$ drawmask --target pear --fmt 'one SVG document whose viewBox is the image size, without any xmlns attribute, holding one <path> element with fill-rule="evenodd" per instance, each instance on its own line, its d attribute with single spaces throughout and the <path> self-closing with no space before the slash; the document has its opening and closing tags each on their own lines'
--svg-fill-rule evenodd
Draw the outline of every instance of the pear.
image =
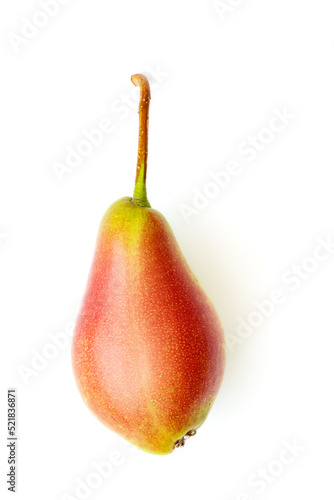
<svg viewBox="0 0 334 500">
<path fill-rule="evenodd" d="M 148 142 L 148 118 L 150 98 L 150 86 L 145 76 L 138 74 L 132 76 L 132 82 L 140 88 L 139 121 L 139 144 L 134 197 L 125 197 L 112 204 L 103 217 L 99 230 L 94 257 L 85 294 L 75 328 L 72 349 L 73 370 L 80 393 L 88 408 L 109 428 L 142 450 L 157 454 L 167 454 L 184 445 L 186 439 L 195 434 L 206 418 L 216 397 L 222 381 L 225 364 L 225 343 L 222 325 L 214 307 L 189 267 L 166 219 L 157 211 L 151 208 L 146 195 L 146 177 Z"/>
</svg>

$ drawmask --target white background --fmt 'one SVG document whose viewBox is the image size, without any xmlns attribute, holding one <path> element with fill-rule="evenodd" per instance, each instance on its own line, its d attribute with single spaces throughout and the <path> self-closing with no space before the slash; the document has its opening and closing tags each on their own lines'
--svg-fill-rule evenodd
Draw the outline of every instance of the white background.
<svg viewBox="0 0 334 500">
<path fill-rule="evenodd" d="M 1 487 L 6 491 L 7 454 L 6 445 L 6 388 L 18 388 L 18 499 L 175 499 L 182 498 L 222 500 L 329 498 L 333 497 L 333 308 L 334 252 L 321 250 L 321 263 L 313 259 L 320 238 L 334 240 L 333 215 L 333 6 L 331 0 L 258 0 L 230 1 L 230 11 L 218 13 L 211 0 L 136 1 L 72 0 L 62 5 L 52 19 L 39 16 L 40 4 L 33 0 L 1 1 L 1 90 L 0 94 L 1 140 L 0 225 L 1 297 Z M 167 456 L 154 456 L 125 446 L 122 439 L 102 426 L 82 403 L 71 372 L 69 330 L 84 291 L 99 222 L 106 208 L 116 199 L 132 194 L 136 164 L 138 101 L 129 77 L 138 71 L 148 75 L 152 84 L 148 192 L 150 203 L 167 217 L 190 265 L 214 303 L 230 340 L 225 379 L 211 414 L 195 438 L 190 439 L 185 447 Z M 84 139 L 83 130 L 94 130 L 107 117 L 114 122 L 114 130 L 60 181 L 54 170 L 55 162 L 64 163 L 68 146 L 74 148 Z M 238 161 L 239 171 L 224 188 L 209 187 L 212 173 L 223 171 L 230 160 Z M 275 288 L 280 290 L 285 303 L 269 307 L 270 317 L 258 316 L 255 301 L 269 301 Z M 251 159 L 239 147 L 257 134 L 269 143 Z M 293 116 L 280 132 L 265 132 L 277 110 Z M 108 460 L 111 454 L 118 457 L 109 477 L 96 476 L 95 464 Z M 23 18 L 42 23 L 25 42 L 17 38 L 28 23 Z M 240 338 L 240 320 L 255 322 L 260 323 Z M 293 266 L 304 266 L 302 277 L 292 281 Z M 183 204 L 193 208 L 203 205 L 186 220 Z M 49 334 L 57 334 L 65 345 L 57 349 Z M 294 456 L 285 451 L 286 445 L 298 446 Z M 212 199 L 192 200 L 207 191 Z M 119 100 L 132 99 L 119 111 Z M 84 492 L 86 481 L 95 487 Z"/>
</svg>

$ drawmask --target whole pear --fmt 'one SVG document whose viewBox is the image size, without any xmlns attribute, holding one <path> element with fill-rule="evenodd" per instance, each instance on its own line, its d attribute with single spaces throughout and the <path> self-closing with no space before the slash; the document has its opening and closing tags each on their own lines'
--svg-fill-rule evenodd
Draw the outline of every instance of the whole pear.
<svg viewBox="0 0 334 500">
<path fill-rule="evenodd" d="M 148 80 L 142 75 L 134 75 L 131 81 L 141 89 L 139 112 L 140 125 L 136 183 L 133 197 L 125 197 L 112 204 L 103 217 L 99 230 L 94 257 L 85 294 L 75 328 L 72 350 L 73 369 L 78 387 L 87 406 L 104 424 L 142 450 L 158 454 L 167 454 L 184 445 L 185 439 L 195 434 L 206 418 L 216 397 L 222 381 L 225 363 L 225 346 L 224 335 L 220 320 L 212 304 L 189 267 L 166 219 L 157 211 L 151 208 L 146 195 L 146 175 L 150 90 Z"/>
</svg>

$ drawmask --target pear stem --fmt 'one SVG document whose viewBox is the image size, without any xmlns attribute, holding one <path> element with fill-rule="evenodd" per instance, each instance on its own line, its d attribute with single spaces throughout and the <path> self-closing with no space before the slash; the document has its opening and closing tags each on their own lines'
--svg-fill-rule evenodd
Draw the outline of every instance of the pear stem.
<svg viewBox="0 0 334 500">
<path fill-rule="evenodd" d="M 150 86 L 148 80 L 143 74 L 136 74 L 131 77 L 132 84 L 140 87 L 139 120 L 139 133 L 138 152 L 137 163 L 136 178 L 133 198 L 132 201 L 136 205 L 144 207 L 150 207 L 147 197 L 146 188 L 147 156 L 148 156 L 148 135 L 149 113 L 150 97 L 151 99 Z"/>
</svg>

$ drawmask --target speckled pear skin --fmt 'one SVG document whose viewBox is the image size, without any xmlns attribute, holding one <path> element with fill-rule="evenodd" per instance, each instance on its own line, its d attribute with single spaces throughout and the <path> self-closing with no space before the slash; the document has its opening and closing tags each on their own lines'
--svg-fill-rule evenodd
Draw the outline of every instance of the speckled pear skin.
<svg viewBox="0 0 334 500">
<path fill-rule="evenodd" d="M 87 287 L 75 329 L 72 352 L 74 374 L 81 394 L 88 407 L 104 424 L 141 449 L 155 454 L 167 454 L 173 451 L 176 443 L 190 431 L 198 429 L 207 417 L 221 385 L 225 363 L 225 344 L 222 326 L 214 307 L 191 271 L 165 218 L 157 211 L 147 206 L 139 206 L 133 203 L 131 198 L 122 198 L 109 207 L 101 223 Z"/>
</svg>

